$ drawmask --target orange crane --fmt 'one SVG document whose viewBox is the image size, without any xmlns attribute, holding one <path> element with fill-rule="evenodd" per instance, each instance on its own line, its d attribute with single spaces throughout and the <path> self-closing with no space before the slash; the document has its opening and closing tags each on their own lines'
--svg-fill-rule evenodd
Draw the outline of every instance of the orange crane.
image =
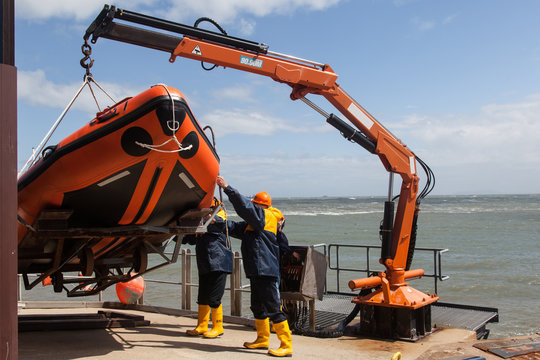
<svg viewBox="0 0 540 360">
<path fill-rule="evenodd" d="M 389 175 L 389 194 L 385 206 L 381 232 L 382 246 L 380 262 L 384 265 L 386 270 L 373 277 L 349 281 L 350 290 L 365 288 L 377 288 L 367 295 L 355 297 L 354 302 L 362 304 L 368 308 L 405 311 L 405 321 L 412 321 L 413 325 L 403 334 L 397 333 L 397 337 L 407 337 L 418 328 L 430 328 L 431 324 L 424 326 L 422 319 L 429 318 L 430 304 L 438 300 L 438 296 L 425 294 L 407 285 L 406 279 L 423 276 L 422 269 L 410 270 L 416 235 L 416 223 L 420 202 L 433 187 L 431 170 L 404 144 L 380 123 L 342 88 L 337 82 L 338 76 L 328 64 L 324 64 L 270 51 L 268 45 L 227 35 L 223 29 L 214 22 L 220 32 L 209 31 L 197 27 L 199 20 L 193 27 L 106 5 L 84 34 L 86 56 L 80 63 L 88 70 L 91 65 L 88 56 L 91 52 L 88 40 L 94 44 L 101 37 L 167 52 L 171 63 L 179 56 L 220 66 L 262 75 L 290 86 L 292 91 L 290 96 L 292 100 L 301 100 L 325 117 L 328 123 L 338 129 L 345 138 L 360 145 L 372 154 L 378 155 Z M 321 95 L 351 123 L 346 122 L 334 114 L 329 114 L 305 97 L 309 94 Z M 392 195 L 394 174 L 401 175 L 402 183 L 394 216 L 394 199 Z M 426 170 L 427 182 L 419 194 L 419 178 L 417 174 L 417 162 Z M 139 27 L 125 24 L 126 22 L 145 26 Z M 382 317 L 391 315 L 383 312 Z"/>
</svg>

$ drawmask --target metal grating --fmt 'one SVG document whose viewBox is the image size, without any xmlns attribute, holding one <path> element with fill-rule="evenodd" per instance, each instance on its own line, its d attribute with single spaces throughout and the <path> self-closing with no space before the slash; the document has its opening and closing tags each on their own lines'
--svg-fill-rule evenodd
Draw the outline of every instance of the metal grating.
<svg viewBox="0 0 540 360">
<path fill-rule="evenodd" d="M 316 312 L 321 311 L 332 312 L 338 314 L 343 314 L 347 316 L 354 308 L 356 304 L 351 302 L 354 297 L 355 296 L 336 294 L 325 294 L 323 300 L 315 300 L 315 308 Z"/>
<path fill-rule="evenodd" d="M 351 313 L 355 306 L 356 305 L 350 301 L 354 298 L 352 296 L 336 294 L 325 294 L 323 300 L 315 300 L 315 331 L 327 330 L 342 321 Z M 309 313 L 304 311 L 299 314 L 297 319 L 293 325 L 295 329 L 301 332 L 309 332 L 310 325 L 309 320 Z"/>
<path fill-rule="evenodd" d="M 470 330 L 477 332 L 478 338 L 487 337 L 490 331 L 485 329 L 486 323 L 498 321 L 498 309 L 490 308 L 438 302 L 431 305 L 431 310 L 432 324 L 437 327 L 457 328 Z M 353 311 L 355 305 L 351 301 L 355 295 L 337 294 L 329 293 L 324 295 L 323 300 L 315 300 L 315 330 L 321 330 L 326 329 L 341 322 Z M 295 324 L 298 330 L 305 330 L 309 329 L 309 315 L 305 310 L 299 317 Z"/>
<path fill-rule="evenodd" d="M 315 310 L 315 331 L 323 330 L 327 329 L 334 325 L 340 323 L 347 315 L 330 312 L 320 311 Z M 295 322 L 294 326 L 296 330 L 309 331 L 309 317 L 303 314 L 303 316 Z"/>
<path fill-rule="evenodd" d="M 471 330 L 477 332 L 490 322 L 498 322 L 498 310 L 493 308 L 478 307 L 438 302 L 432 305 L 432 322 L 436 327 L 457 328 Z"/>
</svg>

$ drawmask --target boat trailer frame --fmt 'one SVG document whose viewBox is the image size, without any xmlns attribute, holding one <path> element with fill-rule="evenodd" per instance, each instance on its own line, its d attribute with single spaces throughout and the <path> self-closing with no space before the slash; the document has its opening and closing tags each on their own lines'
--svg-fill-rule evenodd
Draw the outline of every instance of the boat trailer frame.
<svg viewBox="0 0 540 360">
<path fill-rule="evenodd" d="M 27 269 L 19 272 L 23 278 L 25 289 L 29 290 L 50 277 L 55 292 L 66 291 L 68 297 L 95 295 L 106 288 L 118 282 L 126 282 L 146 273 L 177 261 L 183 235 L 206 233 L 208 225 L 219 209 L 215 208 L 189 210 L 166 226 L 133 225 L 93 228 L 70 227 L 67 222 L 73 211 L 64 209 L 49 209 L 41 212 L 32 226 L 25 224 L 29 229 L 19 248 L 19 259 L 36 260 L 43 263 L 38 265 L 34 264 Z M 104 238 L 124 239 L 119 246 L 106 247 L 107 256 L 95 256 L 91 247 Z M 158 253 L 164 261 L 148 269 L 148 253 Z M 54 252 L 43 252 L 38 255 L 33 249 L 51 241 L 54 245 Z M 80 276 L 72 279 L 64 278 L 63 272 L 78 271 Z M 165 250 L 172 240 L 176 242 L 172 255 L 168 256 Z M 29 281 L 28 273 L 41 273 L 33 282 Z M 71 290 L 64 285 L 64 284 L 78 284 Z M 202 220 L 209 215 L 208 221 Z M 122 270 L 129 267 L 128 271 Z"/>
</svg>

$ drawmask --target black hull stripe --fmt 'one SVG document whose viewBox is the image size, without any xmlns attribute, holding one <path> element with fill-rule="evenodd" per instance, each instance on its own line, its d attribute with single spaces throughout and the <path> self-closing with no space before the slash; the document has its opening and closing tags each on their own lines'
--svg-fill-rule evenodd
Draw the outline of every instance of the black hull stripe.
<svg viewBox="0 0 540 360">
<path fill-rule="evenodd" d="M 136 216 L 135 217 L 132 222 L 133 224 L 137 222 L 139 220 L 147 206 L 153 193 L 160 175 L 162 171 L 162 168 L 156 168 L 150 184 L 147 190 L 147 192 L 143 201 L 140 207 Z"/>
</svg>

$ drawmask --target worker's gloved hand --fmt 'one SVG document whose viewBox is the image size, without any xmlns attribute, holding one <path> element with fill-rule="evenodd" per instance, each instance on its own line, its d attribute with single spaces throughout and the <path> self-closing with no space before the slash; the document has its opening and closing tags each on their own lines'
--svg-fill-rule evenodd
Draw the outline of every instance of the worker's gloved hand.
<svg viewBox="0 0 540 360">
<path fill-rule="evenodd" d="M 216 182 L 218 186 L 222 188 L 226 188 L 228 185 L 223 177 L 222 177 L 218 175 L 217 178 Z"/>
<path fill-rule="evenodd" d="M 195 245 L 197 241 L 197 235 L 193 235 L 189 234 L 190 235 L 184 235 L 182 239 L 182 244 Z"/>
</svg>

